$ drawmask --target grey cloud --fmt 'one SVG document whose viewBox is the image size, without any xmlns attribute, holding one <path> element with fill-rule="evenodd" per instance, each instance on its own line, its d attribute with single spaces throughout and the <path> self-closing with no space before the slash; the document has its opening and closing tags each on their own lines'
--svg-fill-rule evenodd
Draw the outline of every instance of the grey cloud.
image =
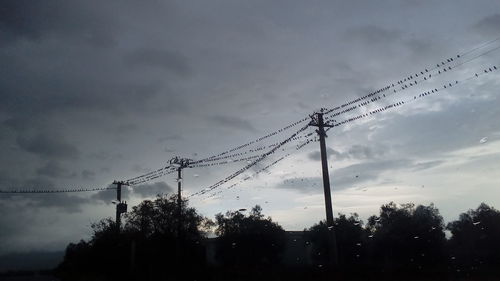
<svg viewBox="0 0 500 281">
<path fill-rule="evenodd" d="M 347 154 L 349 158 L 358 159 L 373 159 L 381 156 L 385 153 L 384 152 L 383 148 L 375 148 L 362 145 L 354 145 L 345 153 Z"/>
<path fill-rule="evenodd" d="M 328 157 L 337 160 L 351 159 L 364 160 L 369 160 L 377 158 L 381 156 L 386 152 L 381 148 L 374 148 L 362 145 L 357 144 L 352 146 L 346 151 L 342 152 L 343 151 L 338 151 L 328 147 L 327 152 Z M 320 160 L 320 151 L 314 151 L 310 153 L 309 152 L 308 157 L 312 160 Z"/>
<path fill-rule="evenodd" d="M 373 138 L 373 142 L 378 143 L 383 143 L 395 149 L 403 145 L 405 147 L 404 151 L 394 151 L 397 153 L 401 153 L 410 157 L 421 157 L 430 156 L 434 157 L 449 152 L 476 145 L 484 132 L 490 132 L 493 130 L 498 130 L 498 126 L 492 126 L 489 120 L 496 120 L 498 117 L 498 103 L 487 99 L 477 99 L 473 97 L 468 97 L 464 95 L 460 101 L 446 106 L 443 110 L 428 112 L 424 114 L 414 114 L 405 117 L 401 116 L 386 120 L 383 127 L 375 131 Z M 405 132 L 396 138 L 386 138 L 395 133 L 393 132 Z M 473 108 L 482 108 L 480 113 L 474 111 Z M 475 94 L 480 95 L 483 93 L 477 88 Z M 430 129 L 435 127 L 438 122 L 440 130 Z"/>
<path fill-rule="evenodd" d="M 138 164 L 134 164 L 131 170 L 134 172 L 139 173 L 146 173 L 150 171 L 150 169 L 145 168 Z"/>
<path fill-rule="evenodd" d="M 333 157 L 337 159 L 342 159 L 339 157 L 342 157 L 342 154 L 335 150 L 329 147 L 327 147 L 326 150 L 328 158 L 332 158 Z M 321 160 L 321 155 L 320 151 L 315 151 L 311 152 L 307 155 L 309 159 L 318 161 Z"/>
<path fill-rule="evenodd" d="M 94 179 L 95 175 L 95 172 L 88 170 L 83 170 L 82 173 L 82 178 L 85 180 L 89 180 Z"/>
<path fill-rule="evenodd" d="M 331 189 L 340 190 L 348 188 L 356 187 L 371 181 L 375 181 L 380 179 L 381 173 L 409 168 L 412 166 L 412 162 L 401 158 L 400 160 L 372 161 L 352 165 L 342 168 L 334 170 L 330 173 Z M 291 180 L 286 180 L 276 187 L 280 188 L 293 189 L 305 193 L 319 193 L 323 192 L 322 187 L 322 177 L 313 177 L 311 178 L 298 178 Z"/>
<path fill-rule="evenodd" d="M 49 161 L 43 166 L 37 169 L 37 174 L 43 176 L 45 176 L 53 178 L 58 178 L 71 177 L 71 175 L 69 171 L 61 166 L 59 162 L 52 160 L 50 161 Z"/>
<path fill-rule="evenodd" d="M 103 202 L 107 204 L 111 204 L 113 200 L 116 200 L 116 191 L 112 189 L 110 190 L 106 190 L 100 191 L 94 194 L 89 198 L 94 201 L 97 200 Z M 130 188 L 126 186 L 122 186 L 122 189 L 121 194 L 122 200 L 128 200 L 130 195 Z M 116 185 L 112 184 L 107 186 L 109 187 L 116 187 Z"/>
<path fill-rule="evenodd" d="M 11 194 L 2 194 L 2 199 L 7 199 L 14 204 L 21 203 L 26 205 L 34 211 L 38 208 L 53 208 L 65 211 L 71 213 L 80 212 L 83 205 L 89 203 L 88 199 L 73 193 L 29 193 L 25 194 L 21 193 L 15 193 Z M 62 188 L 55 185 L 52 181 L 45 177 L 39 177 L 33 178 L 19 180 L 12 179 L 8 182 L 2 181 L 2 185 L 0 189 L 29 190 L 49 191 Z M 76 187 L 67 187 L 70 189 L 74 189 Z"/>
<path fill-rule="evenodd" d="M 120 153 L 115 153 L 107 151 L 100 151 L 98 152 L 89 154 L 88 156 L 89 158 L 96 159 L 102 161 L 110 160 L 110 161 L 123 159 L 123 155 Z"/>
<path fill-rule="evenodd" d="M 334 171 L 331 176 L 336 189 L 343 189 L 356 186 L 370 181 L 374 181 L 380 178 L 381 174 L 385 172 L 394 171 L 408 168 L 412 165 L 412 161 L 405 159 L 394 159 L 396 160 L 375 161 L 363 162 L 363 163 L 351 165 Z"/>
<path fill-rule="evenodd" d="M 368 26 L 363 26 L 350 29 L 345 32 L 344 36 L 348 39 L 359 41 L 363 43 L 372 45 L 375 44 L 388 44 L 392 43 L 392 41 L 400 39 L 402 35 L 400 31 L 393 30 L 389 30 L 378 26 L 370 25 L 366 25 Z"/>
<path fill-rule="evenodd" d="M 500 14 L 494 14 L 492 15 L 484 18 L 477 22 L 473 27 L 477 30 L 487 35 L 492 35 L 497 36 L 498 34 L 498 30 L 500 30 Z"/>
<path fill-rule="evenodd" d="M 442 160 L 434 160 L 436 161 L 432 161 L 422 162 L 416 163 L 413 170 L 416 171 L 431 169 L 436 167 L 446 162 Z"/>
<path fill-rule="evenodd" d="M 95 46 L 103 46 L 107 47 L 115 44 L 112 31 L 115 26 L 113 19 L 105 17 L 90 6 L 86 6 L 61 0 L 53 0 L 50 4 L 34 0 L 8 0 L 3 2 L 0 11 L 0 34 L 3 34 L 5 38 L 15 41 L 22 38 L 30 40 L 40 40 L 52 36 L 60 36 L 66 38 L 82 39 Z M 10 40 L 6 40 L 1 43 L 8 43 Z M 97 6 L 102 9 L 102 5 Z"/>
<path fill-rule="evenodd" d="M 211 116 L 208 120 L 215 124 L 233 129 L 244 130 L 252 132 L 256 132 L 257 131 L 255 128 L 249 121 L 236 116 L 228 116 L 216 115 L 215 116 Z"/>
<path fill-rule="evenodd" d="M 80 153 L 76 146 L 72 144 L 66 142 L 61 136 L 49 135 L 43 133 L 39 133 L 33 136 L 18 135 L 17 139 L 17 144 L 23 149 L 27 151 L 43 157 L 58 159 L 77 159 Z"/>
<path fill-rule="evenodd" d="M 160 194 L 166 194 L 171 193 L 175 190 L 173 188 L 164 182 L 155 182 L 157 183 L 147 184 L 142 184 L 134 187 L 133 190 L 134 194 L 138 194 L 141 198 L 152 197 L 153 197 Z"/>
<path fill-rule="evenodd" d="M 136 67 L 153 67 L 163 69 L 174 73 L 182 76 L 186 76 L 191 74 L 191 69 L 188 64 L 187 58 L 180 53 L 167 50 L 159 49 L 139 49 L 129 54 L 125 57 L 125 61 L 130 65 Z"/>
<path fill-rule="evenodd" d="M 168 136 L 161 137 L 157 140 L 160 142 L 173 141 L 180 141 L 185 139 L 180 135 L 166 135 Z"/>
<path fill-rule="evenodd" d="M 47 194 L 30 194 L 28 206 L 32 207 L 45 208 L 54 208 L 63 210 L 70 213 L 82 212 L 82 205 L 90 203 L 88 200 L 89 199 L 67 193 L 49 193 Z"/>
</svg>

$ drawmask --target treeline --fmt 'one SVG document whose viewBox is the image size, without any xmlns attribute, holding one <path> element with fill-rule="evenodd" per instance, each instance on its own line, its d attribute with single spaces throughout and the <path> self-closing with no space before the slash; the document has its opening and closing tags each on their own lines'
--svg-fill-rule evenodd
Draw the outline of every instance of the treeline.
<svg viewBox="0 0 500 281">
<path fill-rule="evenodd" d="M 200 215 L 183 200 L 181 211 L 177 207 L 176 197 L 159 196 L 153 201 L 145 200 L 124 216 L 124 222 L 119 233 L 113 220 L 105 219 L 92 225 L 93 234 L 90 240 L 71 244 L 67 247 L 64 260 L 55 271 L 62 280 L 300 280 L 325 280 L 334 278 L 338 280 L 489 280 L 500 274 L 500 212 L 485 204 L 460 215 L 459 220 L 446 224 L 435 205 L 426 206 L 410 204 L 399 205 L 392 203 L 381 206 L 379 215 L 370 217 L 365 224 L 356 215 L 339 215 L 332 229 L 321 222 L 304 231 L 302 242 L 290 242 L 282 227 L 263 215 L 260 207 L 256 206 L 246 214 L 244 210 L 232 211 L 216 215 L 215 222 Z M 302 243 L 310 259 L 308 263 L 291 263 L 286 261 L 292 243 Z M 328 238 L 334 231 L 337 243 L 338 263 L 336 267 L 331 267 Z M 207 239 L 207 234 L 214 230 L 217 238 Z"/>
</svg>

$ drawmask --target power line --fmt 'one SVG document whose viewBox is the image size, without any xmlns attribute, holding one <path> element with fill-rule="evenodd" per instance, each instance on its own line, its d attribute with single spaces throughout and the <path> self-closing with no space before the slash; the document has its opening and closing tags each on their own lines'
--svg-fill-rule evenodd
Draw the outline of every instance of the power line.
<svg viewBox="0 0 500 281">
<path fill-rule="evenodd" d="M 330 113 L 340 107 L 335 107 L 337 108 L 329 110 L 324 114 L 330 114 L 332 115 L 327 116 L 325 120 L 331 119 L 335 117 L 349 112 L 358 108 L 367 107 L 371 102 L 376 102 L 382 99 L 398 93 L 404 91 L 410 87 L 416 86 L 420 83 L 425 82 L 429 82 L 429 80 L 443 74 L 448 73 L 454 70 L 454 69 L 488 54 L 492 52 L 500 49 L 500 46 L 494 48 L 484 52 L 468 60 L 456 64 L 447 68 L 442 68 L 434 73 L 434 75 L 431 73 L 424 76 L 420 75 L 421 79 L 412 81 L 408 84 L 400 84 L 401 88 L 397 90 L 395 89 L 391 92 L 387 93 L 383 93 L 383 91 L 379 93 L 372 93 L 361 98 L 357 99 L 357 105 L 351 105 L 354 103 L 347 103 L 352 106 L 345 108 L 341 111 L 332 114 Z M 372 98 L 362 102 L 361 101 L 368 98 Z"/>
<path fill-rule="evenodd" d="M 91 188 L 69 189 L 53 189 L 55 190 L 47 189 L 41 189 L 9 190 L 0 190 L 0 193 L 13 194 L 27 194 L 25 193 L 31 194 L 35 193 L 39 194 L 56 193 L 66 193 L 87 192 L 91 192 L 109 190 L 114 190 L 117 188 L 113 187 L 107 187 L 103 188 Z"/>
<path fill-rule="evenodd" d="M 289 137 L 283 141 L 277 146 L 267 152 L 252 162 L 248 164 L 244 167 L 235 172 L 229 176 L 204 189 L 190 195 L 190 197 L 195 196 L 200 194 L 204 194 L 217 188 L 223 184 L 233 179 L 244 172 L 263 160 L 268 156 L 272 154 L 278 150 L 282 146 L 289 142 L 300 133 L 306 130 L 309 126 L 308 124 L 301 128 Z"/>
<path fill-rule="evenodd" d="M 500 48 L 500 46 L 482 53 L 470 59 L 446 68 L 447 65 L 471 53 L 494 43 L 500 39 L 500 37 L 486 42 L 469 50 L 457 55 L 455 59 L 451 57 L 437 63 L 435 67 L 426 68 L 418 73 L 412 74 L 371 93 L 362 97 L 352 100 L 334 108 L 325 111 L 325 120 L 347 113 L 359 107 L 364 107 L 371 103 L 387 97 L 390 93 L 386 93 L 389 89 L 393 88 L 392 94 L 403 91 L 418 84 L 418 81 L 422 82 L 430 79 L 438 75 L 470 62 L 476 59 L 494 51 Z M 242 149 L 276 135 L 301 123 L 308 120 L 308 118 L 304 118 L 284 127 L 252 141 L 225 151 L 218 154 L 195 161 L 191 164 L 197 164 L 231 158 L 243 155 L 265 149 L 266 146 L 240 153 L 229 155 L 228 154 Z M 143 183 L 152 180 L 173 172 L 174 171 L 164 172 L 173 166 L 166 166 L 155 171 L 127 180 L 130 184 Z M 334 112 L 342 109 L 342 111 L 334 113 L 330 116 L 326 116 Z M 401 86 L 401 90 L 396 90 L 397 85 Z M 266 147 L 268 148 L 278 144 L 272 144 Z M 433 76 L 431 72 L 437 69 Z M 221 164 L 231 163 L 228 161 Z M 210 166 L 214 165 L 205 165 L 205 167 Z M 371 100 L 363 101 L 369 98 Z M 377 95 L 377 97 L 370 98 Z"/>
<path fill-rule="evenodd" d="M 393 90 L 393 93 L 404 90 L 418 84 L 418 81 L 422 82 L 460 66 L 470 62 L 494 51 L 498 50 L 500 46 L 497 47 L 484 52 L 463 62 L 457 63 L 453 66 L 445 66 L 451 63 L 455 63 L 458 59 L 462 60 L 463 57 L 477 50 L 485 47 L 499 40 L 500 40 L 500 36 L 499 38 L 492 40 L 461 54 L 457 55 L 455 59 L 451 57 L 444 60 L 439 63 L 434 67 L 425 68 L 419 72 L 412 74 L 393 83 L 389 83 L 384 87 L 377 90 L 364 96 L 347 102 L 339 106 L 337 106 L 326 111 L 325 114 L 329 114 L 335 111 L 342 110 L 341 112 L 334 113 L 334 117 L 350 111 L 351 105 L 358 103 L 373 96 L 383 94 L 392 88 L 395 88 L 401 85 L 401 90 Z M 435 70 L 434 76 L 431 74 Z"/>
<path fill-rule="evenodd" d="M 388 105 L 376 108 L 366 113 L 360 114 L 336 123 L 331 127 L 326 129 L 327 132 L 334 127 L 342 126 L 342 125 L 383 112 L 411 103 L 433 94 L 437 94 L 441 90 L 445 90 L 462 84 L 465 82 L 470 80 L 492 72 L 499 69 L 495 66 L 484 68 L 480 73 L 473 74 L 474 75 L 459 81 L 457 80 L 451 81 L 443 85 L 440 89 L 436 88 L 431 89 L 420 94 L 406 99 L 402 99 Z M 230 189 L 248 180 L 278 163 L 291 155 L 289 152 L 288 154 L 280 158 L 256 172 L 252 177 L 250 176 L 244 178 L 237 182 L 230 185 L 226 189 Z M 215 188 L 210 187 L 199 192 L 190 195 L 190 197 L 207 193 L 214 190 Z M 307 141 L 297 146 L 295 150 L 300 150 L 308 144 L 317 140 L 307 140 Z M 211 194 L 209 197 L 215 196 L 223 192 L 222 189 Z M 228 179 L 229 177 L 219 182 L 219 186 L 233 178 Z"/>
<path fill-rule="evenodd" d="M 428 96 L 436 94 L 441 91 L 449 89 L 460 85 L 469 80 L 474 79 L 492 72 L 499 69 L 495 66 L 491 66 L 493 67 L 488 67 L 477 73 L 467 78 L 460 80 L 456 80 L 445 83 L 441 87 L 437 88 L 428 89 L 427 91 L 422 92 L 418 95 L 414 95 L 407 99 L 402 99 L 388 105 L 377 108 L 369 111 L 370 112 L 360 114 L 343 120 L 332 125 L 336 127 L 361 119 L 366 118 L 371 116 L 385 111 L 391 109 L 407 104 L 414 102 Z"/>
<path fill-rule="evenodd" d="M 244 144 L 225 151 L 213 156 L 207 157 L 197 161 L 198 162 L 202 162 L 209 161 L 210 159 L 222 156 L 244 148 L 249 146 L 255 143 L 259 142 L 283 132 L 308 120 L 308 118 L 303 118 L 284 127 L 259 138 Z"/>
</svg>

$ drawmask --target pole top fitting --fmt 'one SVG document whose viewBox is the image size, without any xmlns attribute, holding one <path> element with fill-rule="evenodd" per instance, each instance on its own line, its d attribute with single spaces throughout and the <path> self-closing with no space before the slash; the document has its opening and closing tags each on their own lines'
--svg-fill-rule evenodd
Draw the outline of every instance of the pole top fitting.
<svg viewBox="0 0 500 281">
<path fill-rule="evenodd" d="M 194 161 L 191 159 L 185 158 L 181 158 L 177 156 L 176 156 L 171 159 L 170 159 L 169 163 L 172 165 L 177 165 L 180 169 L 189 167 L 189 165 Z"/>
<path fill-rule="evenodd" d="M 120 181 L 114 180 L 112 184 L 127 185 L 129 185 L 129 183 L 124 181 Z"/>
</svg>

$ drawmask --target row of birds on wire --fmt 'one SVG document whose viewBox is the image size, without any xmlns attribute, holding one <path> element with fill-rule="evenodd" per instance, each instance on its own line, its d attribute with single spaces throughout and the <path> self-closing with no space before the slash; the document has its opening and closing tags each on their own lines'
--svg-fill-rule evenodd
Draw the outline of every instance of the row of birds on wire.
<svg viewBox="0 0 500 281">
<path fill-rule="evenodd" d="M 333 126 L 336 127 L 365 118 L 408 104 L 437 93 L 458 85 L 460 81 L 456 80 L 445 84 L 440 89 L 434 88 L 408 98 L 375 108 L 368 112 L 356 115 L 345 119 L 334 124 Z M 279 158 L 270 164 L 259 170 L 252 176 L 247 176 L 228 186 L 227 189 L 231 189 L 238 185 L 243 183 L 252 178 L 257 176 L 257 175 L 282 161 L 292 154 L 287 154 Z M 482 71 L 482 74 L 474 74 L 474 75 L 463 79 L 462 82 L 490 73 L 498 69 L 495 65 L 487 68 Z M 207 198 L 212 198 L 221 194 L 225 190 L 218 190 L 210 194 Z M 306 145 L 314 141 L 308 141 L 296 147 L 297 150 L 302 149 Z M 204 194 L 213 190 L 216 188 L 208 188 L 199 193 Z M 224 183 L 228 182 L 233 178 L 227 178 L 223 180 Z M 333 127 L 330 127 L 325 131 L 329 131 Z M 191 196 L 199 195 L 196 193 Z M 244 172 L 240 170 L 240 174 Z"/>
<path fill-rule="evenodd" d="M 370 93 L 329 109 L 324 109 L 325 120 L 334 127 L 340 126 L 397 107 L 438 92 L 440 89 L 436 88 L 431 89 L 418 95 L 414 95 L 411 99 L 403 100 L 370 110 L 360 114 L 338 121 L 334 118 L 348 114 L 357 109 L 367 107 L 374 103 L 380 103 L 382 99 L 386 99 L 392 95 L 402 92 L 411 87 L 427 82 L 440 75 L 452 71 L 458 67 L 475 60 L 500 48 L 500 45 L 479 53 L 469 58 L 475 52 L 492 44 L 500 39 L 496 38 L 479 46 L 457 55 L 455 59 L 450 57 L 442 61 L 431 68 L 425 68 L 421 71 L 407 76 Z M 191 195 L 192 196 L 205 194 L 228 182 L 262 161 L 275 152 L 282 146 L 291 141 L 301 141 L 296 147 L 296 151 L 316 140 L 314 133 L 302 134 L 309 125 L 304 126 L 284 141 L 248 149 L 251 146 L 276 136 L 310 119 L 306 117 L 256 139 L 214 155 L 192 162 L 186 167 L 195 168 L 217 166 L 246 161 L 247 165 L 224 179 Z M 170 164 L 153 171 L 129 179 L 125 181 L 128 185 L 133 186 L 142 184 L 175 172 L 178 168 Z M 86 192 L 108 190 L 114 188 L 100 188 L 60 189 L 35 189 L 13 190 L 0 190 L 0 193 L 49 193 L 72 192 Z M 485 69 L 468 78 L 462 80 L 465 81 L 498 70 L 496 65 Z M 458 84 L 460 80 L 454 80 L 443 85 L 441 89 L 446 89 Z M 274 162 L 272 166 L 283 160 L 286 156 Z M 256 152 L 261 154 L 249 155 Z M 247 147 L 247 151 L 240 151 Z M 263 152 L 267 149 L 271 149 L 267 152 Z"/>
<path fill-rule="evenodd" d="M 425 68 L 420 72 L 420 76 L 416 73 L 408 76 L 382 88 L 357 99 L 352 100 L 334 108 L 326 110 L 324 112 L 328 116 L 324 119 L 335 121 L 333 118 L 367 106 L 382 99 L 391 96 L 387 92 L 389 89 L 398 87 L 395 85 L 402 85 L 400 89 L 393 89 L 392 94 L 398 93 L 418 84 L 417 78 L 421 78 L 420 82 L 429 81 L 432 77 L 432 71 L 436 72 L 434 77 L 447 71 L 449 72 L 457 67 L 476 59 L 498 48 L 497 47 L 479 54 L 465 62 L 460 62 L 458 59 L 465 57 L 465 55 L 456 55 L 457 59 L 449 58 L 439 63 L 433 68 Z M 247 157 L 235 160 L 232 157 L 244 155 L 267 148 L 271 148 L 277 145 L 277 143 L 271 144 L 267 146 L 262 146 L 252 150 L 226 155 L 232 152 L 243 149 L 263 140 L 274 136 L 309 119 L 307 117 L 300 120 L 262 137 L 234 148 L 229 149 L 221 153 L 199 160 L 193 163 L 198 163 L 216 161 L 224 159 L 233 159 L 233 160 L 210 164 L 199 164 L 195 167 L 205 167 L 222 165 L 241 161 L 245 161 Z M 337 126 L 356 120 L 362 117 L 359 117 L 346 119 L 334 125 Z M 303 147 L 313 140 L 307 139 L 297 147 Z M 384 111 L 386 109 L 378 109 L 370 111 L 369 115 L 373 115 L 376 112 Z M 457 62 L 457 64 L 450 66 L 446 64 Z M 496 69 L 495 65 L 492 70 L 490 67 L 489 71 Z M 437 89 L 433 89 L 429 92 L 437 91 Z M 151 179 L 146 176 L 145 181 Z M 450 82 L 447 87 L 453 86 Z M 471 51 L 464 53 L 471 54 Z M 487 43 L 481 47 L 486 47 Z M 442 87 L 446 88 L 447 84 Z M 457 79 L 454 83 L 458 83 Z M 478 47 L 473 50 L 478 50 Z M 258 158 L 258 155 L 253 156 Z M 424 74 L 429 76 L 423 76 Z M 156 176 L 152 178 L 158 178 Z"/>
</svg>

